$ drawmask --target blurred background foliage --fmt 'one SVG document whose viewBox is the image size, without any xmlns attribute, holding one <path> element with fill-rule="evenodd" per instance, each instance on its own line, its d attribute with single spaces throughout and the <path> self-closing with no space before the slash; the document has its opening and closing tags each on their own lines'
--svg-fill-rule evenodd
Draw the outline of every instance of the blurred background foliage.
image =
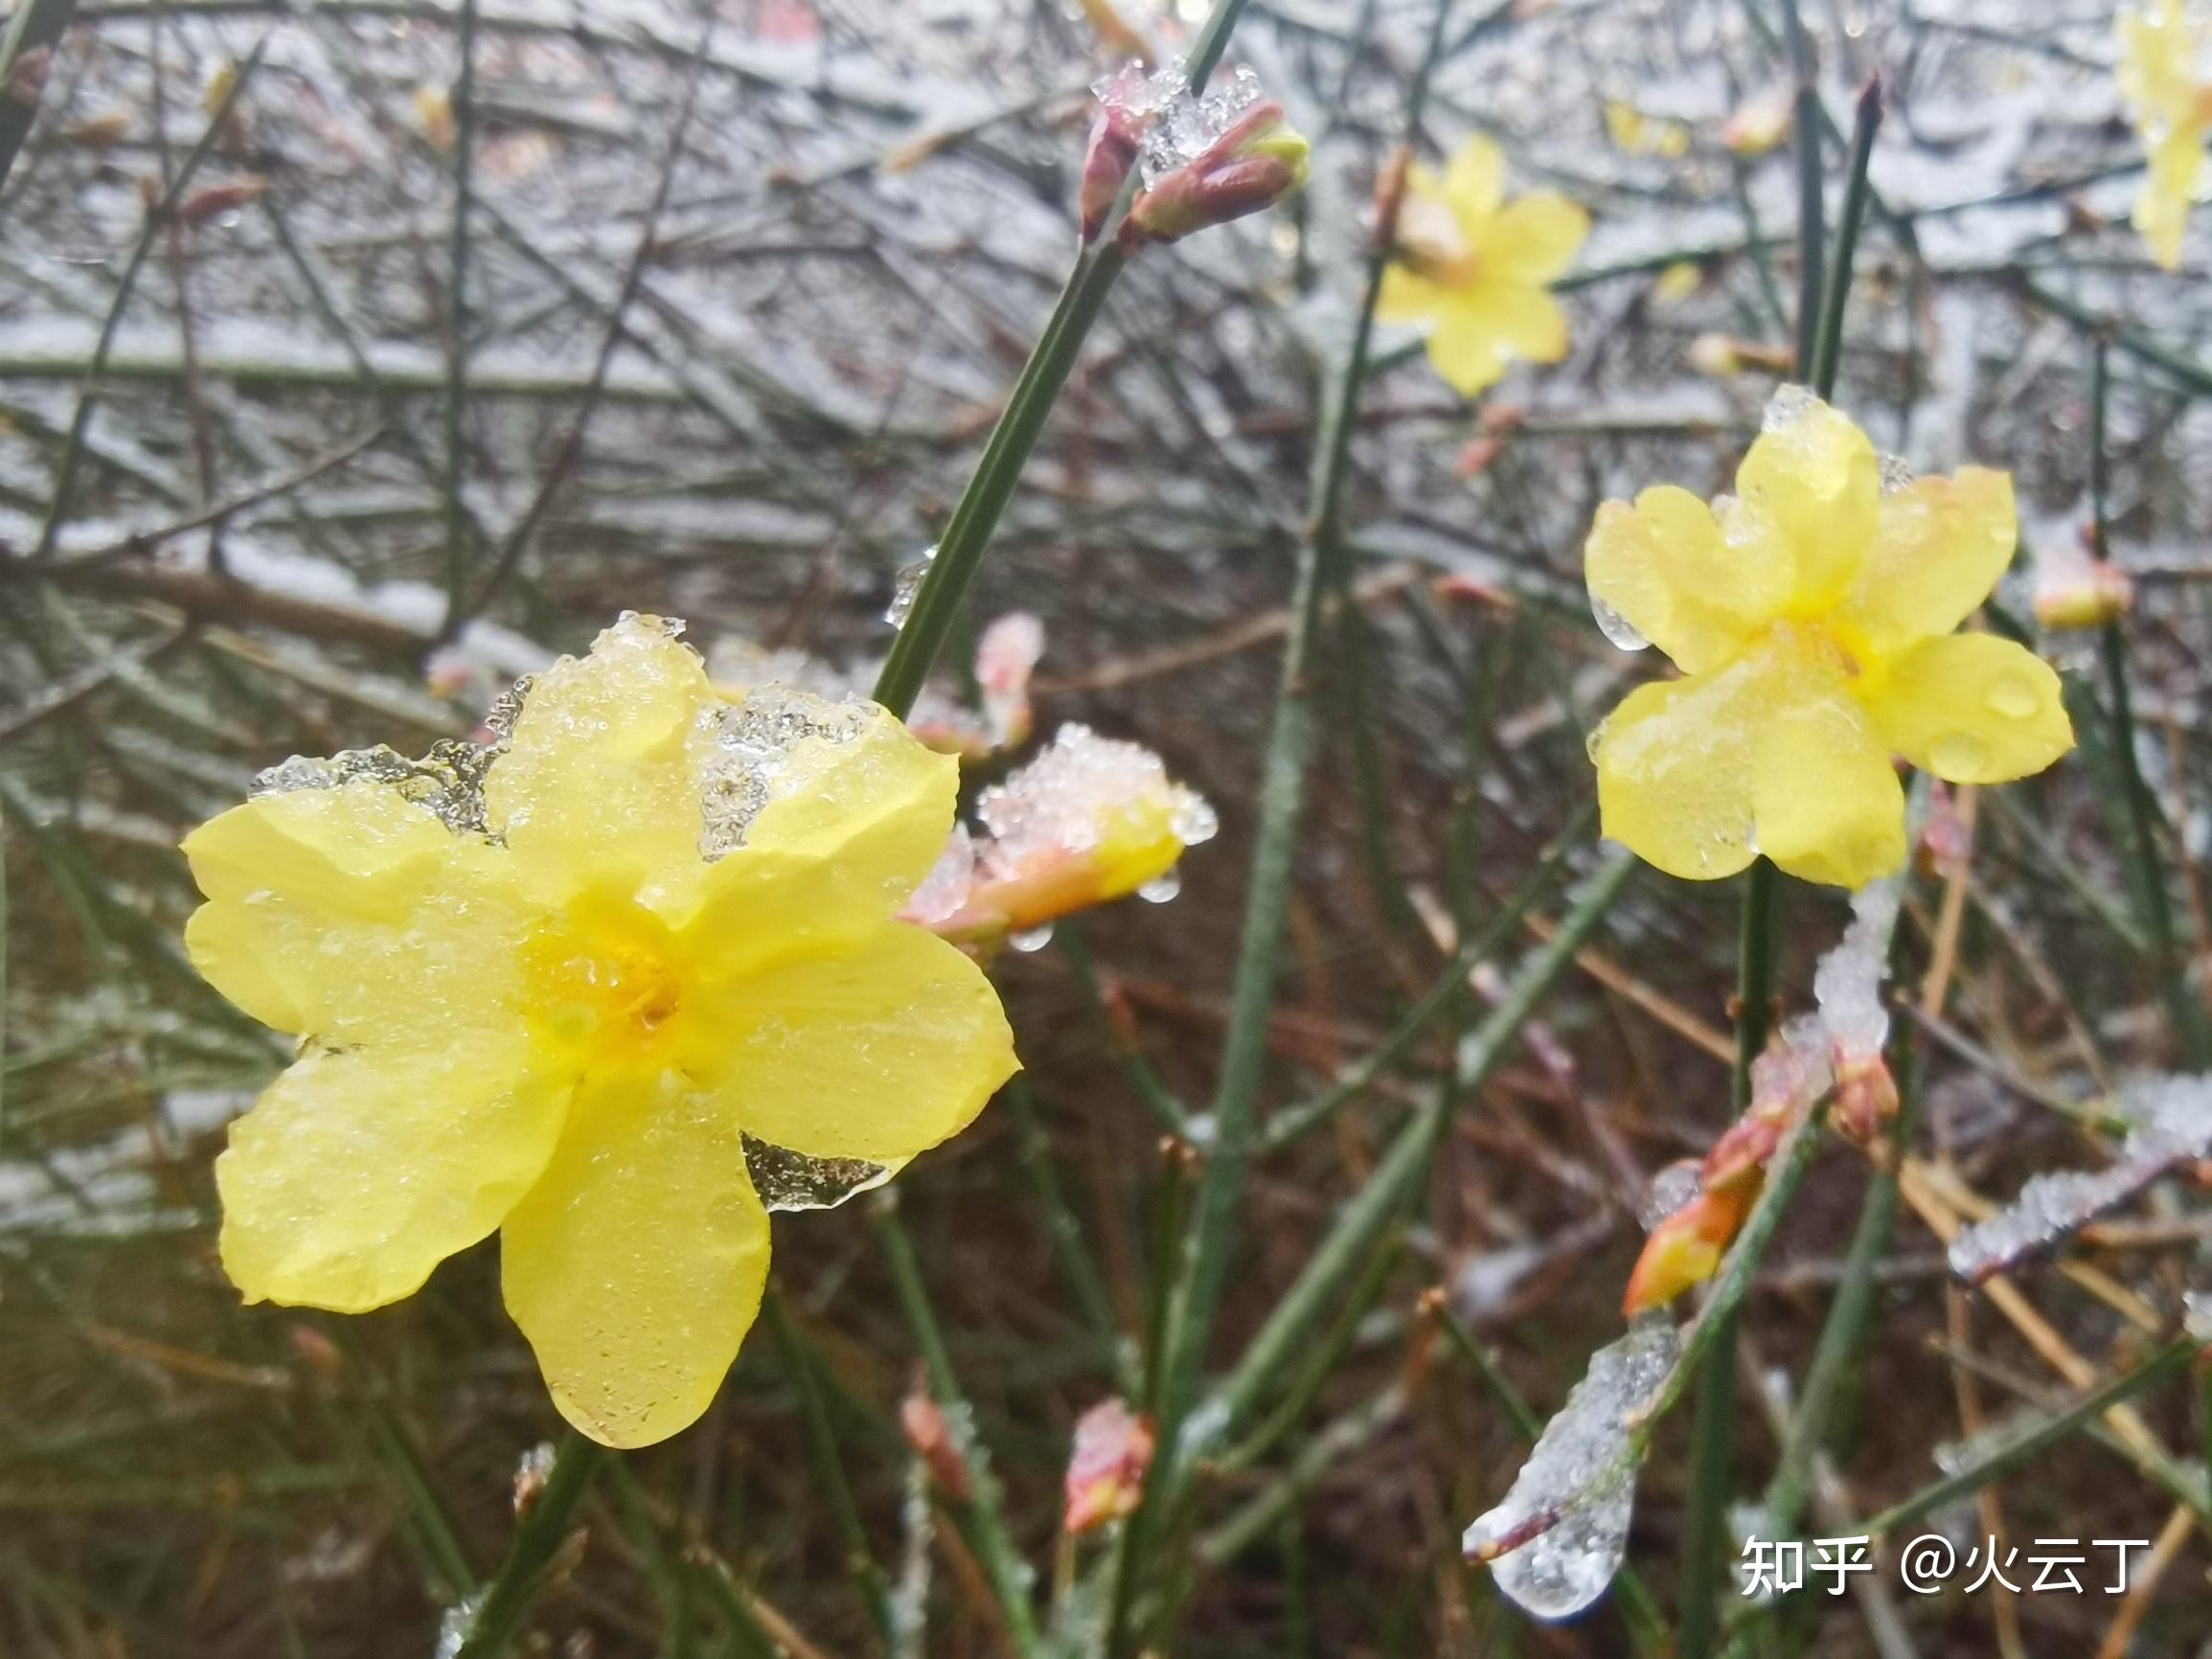
<svg viewBox="0 0 2212 1659">
<path fill-rule="evenodd" d="M 1074 254 L 1086 87 L 1124 55 L 1061 0 L 24 0 L 33 32 L 65 29 L 0 201 L 0 814 L 5 816 L 6 1059 L 0 1061 L 0 1651 L 331 1657 L 427 1652 L 443 1609 L 499 1558 L 518 1461 L 555 1430 L 527 1350 L 499 1309 L 492 1245 L 444 1267 L 423 1294 L 353 1322 L 240 1306 L 215 1262 L 210 1157 L 284 1050 L 201 986 L 176 930 L 193 901 L 173 849 L 291 753 L 466 735 L 507 681 L 629 608 L 682 616 L 712 652 L 798 648 L 856 669 L 880 657 L 897 573 L 933 540 Z M 2126 630 L 2137 756 L 2155 813 L 2149 888 L 2124 811 L 2130 795 L 2098 663 L 2061 640 L 2084 749 L 2053 773 L 1983 802 L 1947 1000 L 1921 1020 L 1927 1183 L 1878 1267 L 1880 1320 L 1833 1446 L 1844 1514 L 1901 1498 L 1961 1436 L 2126 1365 L 2149 1342 L 2136 1308 L 2178 1287 L 2206 1230 L 2202 1201 L 2166 1191 L 2094 1241 L 2102 1297 L 2046 1266 L 2021 1279 L 2023 1316 L 1950 1285 L 1930 1221 L 2088 1154 L 2049 1107 L 2188 1056 L 2157 913 L 2193 960 L 2203 944 L 2212 290 L 2150 263 L 2127 218 L 2142 155 L 2112 85 L 2111 8 L 2070 0 L 1837 0 L 1809 7 L 1832 178 L 1861 80 L 1886 75 L 1838 399 L 1886 450 L 2014 470 L 2027 557 L 2078 546 L 2089 514 L 2092 339 L 2109 339 L 2107 516 L 2140 600 Z M 1220 808 L 1224 833 L 1185 859 L 1180 898 L 1120 905 L 995 965 L 1029 1070 L 974 1130 L 899 1184 L 920 1266 L 1040 1595 L 1096 1557 L 1055 1538 L 1071 1423 L 1122 1388 L 1145 1322 L 1162 1188 L 1159 1119 L 1212 1089 L 1321 388 L 1343 352 L 1379 169 L 1429 35 L 1429 0 L 1252 0 L 1231 44 L 1315 145 L 1310 189 L 1280 210 L 1132 262 L 1092 333 L 971 597 L 969 629 L 1015 607 L 1044 621 L 1038 730 L 1076 718 L 1156 748 Z M 1586 731 L 1646 661 L 1591 625 L 1579 547 L 1596 503 L 1659 481 L 1721 489 L 1789 359 L 1798 177 L 1725 124 L 1788 96 L 1781 11 L 1765 0 L 1460 0 L 1441 34 L 1419 149 L 1489 133 L 1523 186 L 1573 195 L 1597 224 L 1564 289 L 1575 331 L 1567 362 L 1516 373 L 1478 406 L 1386 330 L 1357 406 L 1343 509 L 1345 580 L 1322 622 L 1318 746 L 1297 848 L 1263 1113 L 1314 1100 L 1435 979 L 1454 932 L 1496 911 L 1565 835 L 1585 873 Z M 1283 1420 L 1243 1465 L 1203 1476 L 1159 1587 L 1186 1653 L 1612 1653 L 1630 1650 L 1616 1602 L 1559 1632 L 1498 1602 L 1458 1529 L 1499 1498 L 1525 1448 L 1500 1373 L 1541 1415 L 1601 1344 L 1653 1175 L 1729 1118 L 1734 893 L 1646 876 L 1461 1106 L 1421 1202 L 1385 1231 L 1266 1398 Z M 899 1405 L 917 1350 L 864 1209 L 778 1217 L 778 1287 L 709 1417 L 683 1437 L 620 1462 L 584 1511 L 589 1537 L 534 1614 L 534 1641 L 574 1654 L 881 1650 L 866 1589 L 881 1574 L 926 1608 L 912 1652 L 1010 1650 L 1003 1608 L 931 1499 Z M 1213 1361 L 1229 1365 L 1454 1055 L 1449 1020 L 1297 1138 L 1262 1142 Z M 1747 1490 L 1772 1463 L 1761 1390 L 1802 1369 L 1867 1179 L 1859 1154 L 1823 1149 L 1746 1304 L 1740 1430 Z M 2157 1535 L 2173 1500 L 2093 1440 L 1999 1489 L 2010 1535 Z M 2091 1652 L 2115 1599 L 1956 1595 L 1904 1607 L 1918 1652 Z M 2139 1653 L 2180 1653 L 2212 1623 L 2201 1534 L 2127 1608 Z M 1670 1587 L 1688 1476 L 1679 1427 L 1647 1471 L 1630 1556 Z M 1859 1597 L 1797 1609 L 1786 1632 L 1825 1654 L 1890 1640 Z M 1800 1007 L 1841 904 L 1801 889 L 1780 973 Z M 1568 900 L 1542 897 L 1449 1015 L 1461 1027 Z M 1925 965 L 1942 887 L 1907 902 L 1905 962 Z M 2178 1395 L 2142 1403 L 2162 1443 L 2195 1450 Z M 1123 20 L 1161 42 L 1201 14 L 1129 5 Z"/>
</svg>

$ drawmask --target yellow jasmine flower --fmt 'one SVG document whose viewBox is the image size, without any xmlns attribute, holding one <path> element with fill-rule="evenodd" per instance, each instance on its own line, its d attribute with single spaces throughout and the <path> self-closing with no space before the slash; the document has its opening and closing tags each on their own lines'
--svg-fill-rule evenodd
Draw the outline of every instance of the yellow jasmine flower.
<svg viewBox="0 0 2212 1659">
<path fill-rule="evenodd" d="M 704 1411 L 754 1318 L 769 1260 L 768 1208 L 816 1207 L 875 1182 L 967 1125 L 1017 1064 L 996 994 L 966 956 L 894 916 L 938 854 L 953 817 L 958 761 L 925 750 L 882 708 L 764 687 L 725 697 L 669 623 L 627 616 L 581 660 L 564 658 L 495 715 L 493 746 L 443 745 L 422 763 L 378 749 L 272 769 L 256 796 L 194 831 L 183 846 L 206 902 L 186 929 L 191 958 L 211 983 L 258 1019 L 301 1037 L 300 1057 L 239 1122 L 217 1164 L 223 1267 L 247 1298 L 360 1312 L 408 1296 L 443 1259 L 499 1230 L 505 1304 L 531 1343 L 561 1415 L 602 1443 L 634 1447 L 675 1434 Z"/>
<path fill-rule="evenodd" d="M 2018 534 L 2009 474 L 1976 467 L 1888 487 L 1872 444 L 1848 419 L 1799 388 L 1784 388 L 1736 475 L 1738 494 L 1707 504 L 1675 486 L 1601 506 L 1585 547 L 1585 577 L 1601 624 L 1617 644 L 1656 643 L 1683 677 L 1638 688 L 1613 712 L 1593 744 L 1604 832 L 1670 875 L 1711 879 L 1741 871 L 1762 852 L 1793 875 L 1856 888 L 1899 867 L 1905 853 L 1903 795 L 1892 754 L 1954 784 L 1995 784 L 2040 772 L 2073 744 L 2054 670 L 2018 644 L 1955 628 L 1982 602 L 2013 557 Z"/>
<path fill-rule="evenodd" d="M 1649 116 L 1626 100 L 1607 99 L 1603 107 L 1608 137 L 1616 148 L 1628 153 L 1677 159 L 1686 154 L 1690 147 L 1690 134 L 1684 124 L 1667 119 Z"/>
<path fill-rule="evenodd" d="M 1568 346 L 1567 319 L 1545 286 L 1569 265 L 1589 232 L 1588 215 L 1556 192 L 1534 192 L 1504 201 L 1505 158 L 1494 144 L 1477 135 L 1453 153 L 1441 179 L 1425 167 L 1410 167 L 1396 223 L 1396 261 L 1384 274 L 1375 315 L 1383 324 L 1430 324 L 1426 353 L 1437 374 L 1464 396 L 1471 397 L 1497 381 L 1514 359 L 1549 363 L 1563 359 Z"/>
<path fill-rule="evenodd" d="M 2199 194 L 2207 129 L 2212 127 L 2212 78 L 2205 63 L 2212 40 L 2201 21 L 2189 16 L 2182 0 L 2152 0 L 2146 9 L 2123 11 L 2118 21 L 2121 55 L 2118 75 L 2123 97 L 2132 106 L 2147 150 L 2148 172 L 2133 211 L 2132 221 L 2149 241 L 2157 263 L 2168 270 L 2178 268 L 2189 208 Z"/>
</svg>

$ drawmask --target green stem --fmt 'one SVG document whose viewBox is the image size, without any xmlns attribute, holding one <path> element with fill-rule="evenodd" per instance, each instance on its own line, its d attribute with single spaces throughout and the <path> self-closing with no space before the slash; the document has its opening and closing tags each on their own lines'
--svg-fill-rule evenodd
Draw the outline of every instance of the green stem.
<svg viewBox="0 0 2212 1659">
<path fill-rule="evenodd" d="M 1786 35 L 1795 82 L 1793 145 L 1799 190 L 1799 285 L 1797 360 L 1800 375 L 1809 374 L 1815 356 L 1814 342 L 1822 294 L 1823 185 L 1820 147 L 1821 114 L 1812 47 L 1801 19 L 1796 0 L 1782 0 Z"/>
<path fill-rule="evenodd" d="M 958 617 L 963 599 L 1083 342 L 1129 258 L 1118 245 L 1117 232 L 1140 182 L 1133 168 L 1113 212 L 1079 260 L 991 435 L 976 469 L 943 528 L 935 554 L 876 682 L 874 700 L 903 718 L 926 678 L 939 648 Z M 1200 89 L 1218 63 L 1245 0 L 1218 0 L 1188 56 L 1187 72 L 1192 89 Z"/>
<path fill-rule="evenodd" d="M 1354 425 L 1395 226 L 1378 225 L 1345 357 L 1320 409 L 1304 534 L 1300 539 L 1279 691 L 1261 783 L 1260 820 L 1213 1106 L 1215 1132 L 1200 1185 L 1171 1339 L 1160 1414 L 1162 1460 L 1179 1464 L 1175 1434 L 1197 1393 L 1216 1311 L 1223 1294 L 1253 1148 L 1255 1110 L 1266 1058 L 1267 1038 L 1314 727 L 1311 658 L 1323 593 L 1340 551 L 1340 523 Z M 1451 0 L 1438 0 L 1427 47 L 1407 94 L 1405 131 L 1417 135 Z"/>
<path fill-rule="evenodd" d="M 470 320 L 467 302 L 474 143 L 477 118 L 475 85 L 477 0 L 460 0 L 457 35 L 459 69 L 451 98 L 454 125 L 454 207 L 450 234 L 447 375 L 444 409 L 445 456 L 444 475 L 446 607 L 441 631 L 446 635 L 458 629 L 467 608 L 469 522 L 463 495 L 467 465 L 465 420 Z"/>
<path fill-rule="evenodd" d="M 459 1643 L 451 1649 L 453 1659 L 493 1659 L 504 1651 L 532 1602 L 549 1578 L 576 1512 L 590 1485 L 602 1454 L 601 1447 L 572 1428 L 562 1439 L 536 1500 L 519 1519 L 504 1561 L 459 1625 Z"/>
<path fill-rule="evenodd" d="M 966 1517 L 967 1529 L 1019 1654 L 1037 1650 L 1039 1633 L 1030 1594 L 1028 1570 L 1006 1527 L 1001 1491 L 975 1424 L 974 1411 L 962 1389 L 922 1276 L 913 1244 L 899 1214 L 895 1193 L 884 1191 L 871 1203 L 870 1214 L 893 1278 L 894 1289 L 919 1349 L 930 1387 L 968 1476 L 970 1491 L 966 1501 L 948 1500 Z"/>
<path fill-rule="evenodd" d="M 2197 1341 L 2184 1335 L 2158 1350 L 2138 1367 L 2092 1391 L 2067 1409 L 2002 1438 L 1973 1463 L 1867 1519 L 1840 1530 L 1846 1534 L 1878 1537 L 1967 1495 L 2006 1474 L 2187 1363 L 2197 1351 Z"/>
<path fill-rule="evenodd" d="M 1838 369 L 1856 244 L 1870 196 L 1869 167 L 1872 148 L 1883 115 L 1881 81 L 1878 76 L 1870 80 L 1858 98 L 1845 191 L 1833 255 L 1822 294 L 1818 327 L 1814 336 L 1809 384 L 1824 399 L 1832 398 Z"/>
<path fill-rule="evenodd" d="M 2157 806 L 2140 767 L 2124 635 L 2116 616 L 2101 627 L 2101 657 L 2113 733 L 2112 741 L 2127 807 L 2129 834 L 2126 850 L 2137 909 L 2149 938 L 2162 998 L 2174 1034 L 2194 1067 L 2202 1068 L 2212 1057 L 2212 1023 L 2188 986 L 2188 966 L 2178 947 L 2178 935 L 2156 842 Z M 2109 385 L 2107 336 L 2096 336 L 2091 358 L 2090 487 L 2092 557 L 2102 561 L 2109 558 L 2108 414 Z"/>
</svg>

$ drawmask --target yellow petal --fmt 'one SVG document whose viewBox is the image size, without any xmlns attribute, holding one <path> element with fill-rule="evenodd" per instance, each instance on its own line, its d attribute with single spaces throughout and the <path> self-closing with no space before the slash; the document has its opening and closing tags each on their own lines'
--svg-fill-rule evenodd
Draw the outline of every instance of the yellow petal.
<svg viewBox="0 0 2212 1659">
<path fill-rule="evenodd" d="M 1504 194 L 1505 159 L 1499 147 L 1488 138 L 1478 134 L 1466 139 L 1448 160 L 1442 184 L 1442 193 L 1458 217 L 1471 239 L 1497 213 Z"/>
<path fill-rule="evenodd" d="M 1753 739 L 1752 779 L 1754 831 L 1759 849 L 1790 875 L 1856 890 L 1901 866 L 1905 853 L 1903 791 L 1884 739 L 1837 669 L 1820 659 L 1778 650 Z"/>
<path fill-rule="evenodd" d="M 201 826 L 183 844 L 196 881 L 209 898 L 185 928 L 187 950 L 202 977 L 247 1012 L 277 1029 L 348 1042 L 381 1038 L 401 1028 L 424 1039 L 503 1022 L 514 1007 L 516 951 L 534 914 L 506 882 L 498 850 L 451 830 L 388 784 L 357 780 L 340 785 L 259 796 Z"/>
<path fill-rule="evenodd" d="M 604 884 L 631 886 L 642 901 L 661 909 L 690 901 L 702 866 L 697 850 L 703 813 L 699 784 L 686 742 L 702 711 L 716 701 L 700 660 L 655 617 L 627 617 L 601 634 L 584 659 L 565 658 L 533 681 L 515 723 L 509 751 L 492 764 L 486 785 L 488 818 L 535 893 L 549 901 L 573 891 L 586 872 Z"/>
<path fill-rule="evenodd" d="M 1761 710 L 1764 670 L 1757 658 L 1738 658 L 1716 672 L 1638 687 L 1614 711 L 1600 730 L 1596 754 L 1602 831 L 1663 872 L 1688 879 L 1715 879 L 1745 869 L 1752 861 L 1751 723 Z"/>
<path fill-rule="evenodd" d="M 1502 377 L 1506 364 L 1495 340 L 1454 292 L 1439 307 L 1425 347 L 1430 365 L 1446 383 L 1464 397 L 1473 398 Z"/>
<path fill-rule="evenodd" d="M 1549 283 L 1566 269 L 1588 236 L 1590 217 L 1582 207 L 1558 193 L 1539 191 L 1520 195 L 1501 209 L 1487 226 L 1478 253 L 1485 273 L 1508 282 L 1535 286 Z"/>
<path fill-rule="evenodd" d="M 1585 578 L 1593 600 L 1611 606 L 1687 672 L 1706 672 L 1738 652 L 1750 629 L 1770 618 L 1788 597 L 1790 571 L 1767 548 L 1729 541 L 1707 505 L 1685 489 L 1666 485 L 1644 490 L 1632 505 L 1611 501 L 1601 506 L 1585 548 Z"/>
<path fill-rule="evenodd" d="M 2133 209 L 2132 221 L 2151 245 L 2155 260 L 2164 269 L 2177 270 L 2180 264 L 2188 215 L 2195 197 L 2203 156 L 2204 133 L 2192 123 L 2176 126 L 2151 145 L 2147 151 L 2148 170 Z"/>
<path fill-rule="evenodd" d="M 1384 325 L 1411 325 L 1425 322 L 1434 315 L 1446 302 L 1447 291 L 1432 280 L 1397 262 L 1385 268 L 1378 294 L 1376 320 Z"/>
<path fill-rule="evenodd" d="M 1770 521 L 1795 562 L 1795 609 L 1814 613 L 1830 607 L 1850 585 L 1875 531 L 1880 501 L 1879 466 L 1871 443 L 1845 416 L 1797 388 L 1785 388 L 1769 407 L 1765 429 L 1739 466 L 1738 493 Z"/>
<path fill-rule="evenodd" d="M 1508 363 L 1517 359 L 1542 363 L 1558 362 L 1567 354 L 1569 339 L 1565 313 L 1546 290 L 1502 280 L 1485 280 L 1458 292 L 1455 303 L 1464 315 L 1462 325 L 1478 331 L 1492 342 L 1499 356 Z"/>
<path fill-rule="evenodd" d="M 861 943 L 838 953 L 799 958 L 736 978 L 718 989 L 711 1042 L 686 1060 L 691 1074 L 717 1088 L 733 1118 L 760 1139 L 814 1158 L 855 1158 L 895 1165 L 965 1128 L 1018 1065 L 998 997 L 979 968 L 954 946 L 919 927 L 888 922 Z"/>
<path fill-rule="evenodd" d="M 515 1031 L 456 1047 L 376 1045 L 345 1050 L 309 1048 L 230 1129 L 229 1146 L 214 1165 L 223 1214 L 219 1244 L 224 1270 L 247 1298 L 356 1312 L 385 1305 L 416 1291 L 438 1261 L 490 1234 L 539 1174 L 559 1132 L 567 1086 L 537 1068 L 526 1037 Z"/>
<path fill-rule="evenodd" d="M 1983 634 L 1962 634 L 1925 641 L 1885 662 L 1869 677 L 1863 694 L 1890 747 L 1924 769 L 1955 784 L 1997 784 L 2041 772 L 2073 746 L 2074 737 L 2055 671 L 2017 643 Z"/>
<path fill-rule="evenodd" d="M 717 1102 L 691 1089 L 676 1073 L 629 1074 L 589 1083 L 579 1092 L 566 1131 L 543 1175 L 510 1214 L 501 1235 L 505 1305 L 530 1341 L 557 1407 L 567 1420 L 601 1444 L 630 1448 L 662 1441 L 693 1423 L 709 1405 L 756 1314 L 769 1261 L 769 1223 L 747 1174 L 740 1129 Z"/>
<path fill-rule="evenodd" d="M 1902 791 L 1872 721 L 1850 694 L 1840 669 L 1784 647 L 1736 658 L 1715 672 L 1640 688 L 1622 703 L 1601 731 L 1597 758 L 1603 831 L 1668 874 L 1706 880 L 1740 872 L 1762 851 L 1785 870 L 1808 879 L 1856 887 L 1896 866 L 1904 856 Z"/>
<path fill-rule="evenodd" d="M 789 731 L 800 720 L 828 735 L 799 738 L 781 751 L 764 784 L 765 794 L 740 845 L 703 872 L 698 908 L 682 927 L 686 950 L 709 977 L 721 977 L 779 957 L 810 952 L 870 936 L 901 909 L 944 851 L 956 809 L 960 762 L 924 746 L 893 716 L 876 704 L 833 704 L 768 686 L 741 699 L 735 713 Z"/>
<path fill-rule="evenodd" d="M 2008 473 L 1969 466 L 1950 478 L 1928 476 L 1881 499 L 1874 535 L 1858 579 L 1842 605 L 1842 618 L 1877 655 L 1893 651 L 1915 640 L 1949 634 L 1985 600 L 2012 559 L 2018 539 L 2012 483 Z"/>
</svg>

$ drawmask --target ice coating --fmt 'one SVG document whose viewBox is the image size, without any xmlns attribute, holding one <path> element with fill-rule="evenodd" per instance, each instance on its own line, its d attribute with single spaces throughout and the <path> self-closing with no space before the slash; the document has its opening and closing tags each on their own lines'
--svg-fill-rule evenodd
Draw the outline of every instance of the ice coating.
<svg viewBox="0 0 2212 1659">
<path fill-rule="evenodd" d="M 1820 958 L 1814 975 L 1814 996 L 1825 1030 L 1840 1056 L 1860 1057 L 1878 1054 L 1888 1037 L 1889 1018 L 1882 992 L 1890 945 L 1902 900 L 1902 879 L 1891 876 L 1870 884 L 1852 898 L 1853 919 L 1838 943 Z"/>
<path fill-rule="evenodd" d="M 974 878 L 976 862 L 975 840 L 966 824 L 955 823 L 944 852 L 912 896 L 903 914 L 909 920 L 924 925 L 933 925 L 954 915 L 967 898 Z"/>
<path fill-rule="evenodd" d="M 772 685 L 752 688 L 740 702 L 708 708 L 699 715 L 701 816 L 697 847 L 703 859 L 714 862 L 743 846 L 750 825 L 774 797 L 776 781 L 795 750 L 806 742 L 851 743 L 861 732 L 864 716 L 857 703 L 832 703 L 811 694 Z"/>
<path fill-rule="evenodd" d="M 1065 724 L 1037 760 L 979 796 L 975 814 L 990 836 L 982 859 L 988 869 L 1016 866 L 1042 851 L 1088 851 L 1109 833 L 1114 809 L 1126 803 L 1158 799 L 1170 802 L 1176 838 L 1188 846 L 1208 839 L 1216 828 L 1209 807 L 1191 791 L 1171 782 L 1160 757 L 1138 743 L 1102 737 L 1085 724 Z"/>
<path fill-rule="evenodd" d="M 1594 1352 L 1585 1376 L 1546 1427 L 1504 1501 L 1473 1521 L 1463 1536 L 1463 1551 L 1472 1559 L 1490 1559 L 1498 1588 L 1527 1613 L 1549 1622 L 1571 1618 L 1593 1604 L 1606 1591 L 1624 1559 L 1637 1475 L 1627 1420 L 1652 1394 L 1677 1360 L 1680 1343 L 1675 1325 L 1662 1317 L 1637 1322 L 1627 1334 Z"/>
<path fill-rule="evenodd" d="M 931 544 L 915 559 L 903 565 L 896 572 L 893 596 L 883 614 L 883 620 L 895 627 L 902 627 L 938 552 L 937 545 Z"/>
<path fill-rule="evenodd" d="M 500 740 L 486 745 L 460 739 L 439 739 L 421 760 L 408 759 L 387 745 L 343 752 L 325 758 L 295 755 L 256 774 L 249 790 L 251 798 L 304 789 L 338 788 L 358 780 L 390 786 L 458 833 L 487 833 L 484 780 L 491 765 L 504 749 L 504 732 L 494 727 Z M 510 726 L 526 682 L 494 705 L 495 715 L 511 702 L 503 716 Z"/>
<path fill-rule="evenodd" d="M 747 1135 L 742 1139 L 747 1170 L 757 1195 L 771 1212 L 832 1209 L 890 1180 L 901 1166 L 887 1166 L 864 1160 L 813 1158 Z"/>
<path fill-rule="evenodd" d="M 1648 1233 L 1698 1196 L 1701 1189 L 1700 1159 L 1685 1158 L 1667 1165 L 1653 1175 L 1639 1206 L 1639 1223 Z"/>
<path fill-rule="evenodd" d="M 1174 55 L 1150 75 L 1134 62 L 1092 87 L 1106 108 L 1142 125 L 1145 136 L 1138 166 L 1147 189 L 1201 156 L 1262 96 L 1258 77 L 1243 64 L 1214 78 L 1201 95 L 1192 95 L 1184 58 Z"/>
<path fill-rule="evenodd" d="M 2130 1198 L 2183 1160 L 2212 1156 L 2212 1076 L 2160 1076 L 2125 1084 L 2113 1104 L 2131 1126 L 2111 1165 L 2100 1170 L 2067 1170 L 2039 1175 L 2025 1183 L 2012 1204 L 1988 1219 L 1962 1230 L 1950 1244 L 1948 1256 L 1953 1273 L 1976 1284 L 2039 1251 L 2056 1245 L 2088 1221 Z"/>
</svg>

